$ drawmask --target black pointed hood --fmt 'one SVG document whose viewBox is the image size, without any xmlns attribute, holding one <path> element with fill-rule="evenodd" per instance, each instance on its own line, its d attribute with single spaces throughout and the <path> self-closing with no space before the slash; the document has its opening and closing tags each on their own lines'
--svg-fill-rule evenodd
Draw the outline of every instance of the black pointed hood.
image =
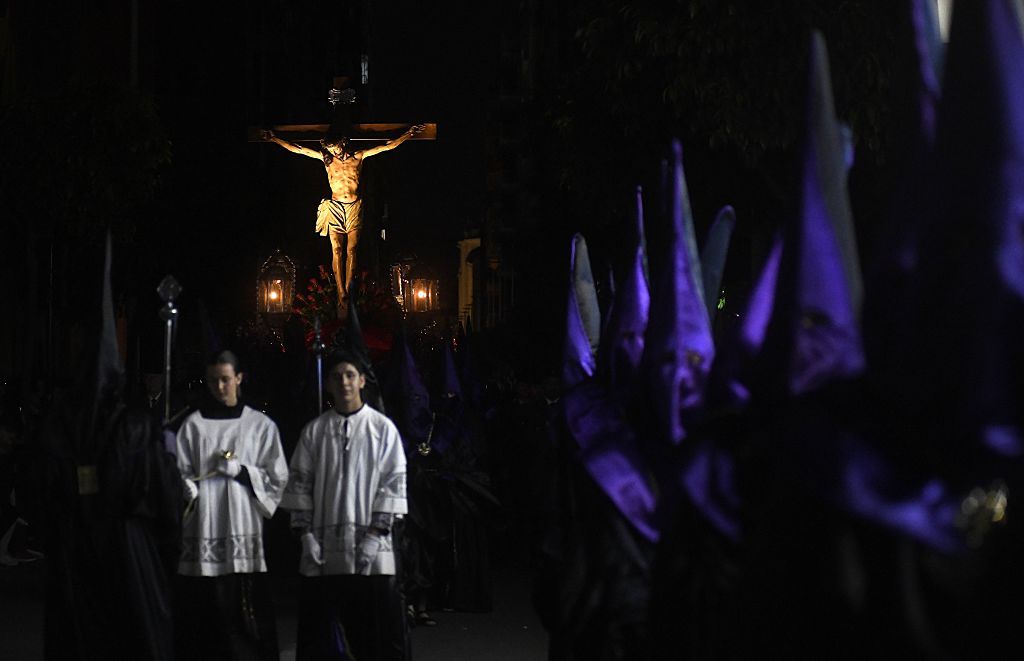
<svg viewBox="0 0 1024 661">
<path fill-rule="evenodd" d="M 380 383 L 375 373 L 369 356 L 369 352 L 364 339 L 355 302 L 355 295 L 350 297 L 348 315 L 344 333 L 344 345 L 355 357 L 359 361 L 362 371 L 366 378 L 366 387 L 364 391 L 364 401 L 380 411 L 385 412 L 384 402 L 381 393 Z"/>
<path fill-rule="evenodd" d="M 116 333 L 111 282 L 112 250 L 112 240 L 108 230 L 105 245 L 105 251 L 100 282 L 99 306 L 87 332 L 91 338 L 86 344 L 87 351 L 95 351 L 94 357 L 86 358 L 85 368 L 76 381 L 67 405 L 70 409 L 65 412 L 73 422 L 73 428 L 69 430 L 75 455 L 83 462 L 91 461 L 99 452 L 99 447 L 105 431 L 105 423 L 121 402 L 123 393 L 124 375 Z"/>
</svg>

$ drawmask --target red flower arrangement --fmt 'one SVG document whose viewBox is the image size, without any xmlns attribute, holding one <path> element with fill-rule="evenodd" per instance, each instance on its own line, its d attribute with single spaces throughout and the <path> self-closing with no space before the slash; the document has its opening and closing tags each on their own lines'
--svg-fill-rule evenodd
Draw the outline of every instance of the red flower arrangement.
<svg viewBox="0 0 1024 661">
<path fill-rule="evenodd" d="M 337 345 L 336 336 L 345 323 L 338 318 L 337 301 L 337 289 L 332 273 L 326 265 L 320 265 L 318 276 L 309 279 L 305 294 L 296 294 L 291 311 L 302 320 L 306 330 L 305 337 L 306 346 L 311 347 L 314 339 L 314 322 L 319 317 L 321 326 L 321 341 L 328 346 Z M 389 292 L 367 277 L 368 272 L 361 273 L 363 285 L 358 288 L 354 301 L 359 314 L 365 342 L 373 358 L 389 351 L 392 343 L 392 331 L 401 319 L 402 311 L 396 300 Z"/>
<path fill-rule="evenodd" d="M 325 265 L 320 265 L 317 277 L 309 278 L 305 294 L 297 293 L 292 304 L 292 313 L 299 317 L 305 328 L 305 343 L 307 348 L 312 346 L 314 338 L 314 330 L 315 320 L 319 317 L 321 329 L 321 339 L 325 344 L 330 345 L 338 330 L 342 327 L 342 323 L 337 314 L 337 288 L 330 270 Z"/>
</svg>

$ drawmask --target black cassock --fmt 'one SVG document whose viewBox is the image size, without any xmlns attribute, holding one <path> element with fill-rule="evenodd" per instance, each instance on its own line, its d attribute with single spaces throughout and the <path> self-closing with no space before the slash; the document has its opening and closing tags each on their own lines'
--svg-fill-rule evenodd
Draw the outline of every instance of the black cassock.
<svg viewBox="0 0 1024 661">
<path fill-rule="evenodd" d="M 118 403 L 100 416 L 94 443 L 80 444 L 81 427 L 71 407 L 56 406 L 42 439 L 40 465 L 42 494 L 46 507 L 46 556 L 48 561 L 45 627 L 46 659 L 173 659 L 171 583 L 179 555 L 182 495 L 180 478 L 173 457 L 165 451 L 160 427 L 145 410 L 128 410 Z"/>
</svg>

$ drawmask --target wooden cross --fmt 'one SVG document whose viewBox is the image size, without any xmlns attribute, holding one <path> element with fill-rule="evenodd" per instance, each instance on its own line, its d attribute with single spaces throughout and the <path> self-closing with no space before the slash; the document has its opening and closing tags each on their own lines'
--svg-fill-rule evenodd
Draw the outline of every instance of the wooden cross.
<svg viewBox="0 0 1024 661">
<path fill-rule="evenodd" d="M 413 124 L 393 123 L 356 123 L 350 125 L 346 135 L 349 141 L 385 141 L 399 136 Z M 327 134 L 331 124 L 281 124 L 269 127 L 278 137 L 291 142 L 317 142 Z M 409 139 L 413 140 L 436 140 L 437 130 L 437 123 L 425 123 L 425 130 Z M 248 142 L 254 142 L 264 141 L 261 136 L 266 127 L 248 127 Z"/>
<path fill-rule="evenodd" d="M 386 141 L 399 136 L 413 124 L 398 123 L 348 123 L 337 118 L 335 124 L 342 123 L 345 127 L 343 134 L 351 141 Z M 278 137 L 291 142 L 317 142 L 327 134 L 333 124 L 281 124 L 269 127 Z M 345 105 L 354 103 L 355 93 L 353 89 L 344 89 L 350 81 L 349 76 L 335 76 L 334 87 L 330 92 L 330 102 L 335 108 L 336 116 L 341 114 L 336 106 L 339 102 Z M 437 123 L 424 123 L 424 130 L 409 139 L 416 140 L 436 140 Z M 248 127 L 248 142 L 263 142 L 262 132 L 268 127 Z M 347 101 L 339 101 L 346 97 Z"/>
<path fill-rule="evenodd" d="M 359 243 L 360 227 L 355 223 L 350 227 L 346 226 L 348 214 L 353 213 L 357 219 L 361 217 L 361 206 L 353 206 L 351 211 L 345 211 L 345 203 L 354 205 L 358 197 L 357 187 L 361 161 L 340 160 L 340 165 L 334 164 L 331 157 L 323 162 L 327 168 L 333 195 L 343 195 L 323 201 L 317 211 L 317 230 L 331 238 L 333 269 L 338 291 L 338 311 L 341 319 L 347 315 L 347 296 L 348 286 L 355 272 L 355 247 Z M 327 99 L 334 108 L 334 121 L 330 124 L 283 124 L 270 127 L 273 134 L 272 140 L 289 151 L 314 158 L 325 155 L 321 150 L 299 147 L 294 143 L 319 141 L 327 135 L 345 137 L 350 141 L 387 141 L 398 139 L 436 140 L 437 124 L 425 122 L 423 129 L 414 134 L 407 130 L 414 125 L 399 123 L 351 123 L 343 107 L 355 102 L 355 92 L 351 89 L 344 89 L 348 77 L 336 77 Z M 267 130 L 262 127 L 249 127 L 247 139 L 251 142 L 267 142 Z M 391 143 L 368 150 L 357 150 L 361 158 L 398 146 Z M 324 202 L 331 202 L 325 208 Z"/>
</svg>

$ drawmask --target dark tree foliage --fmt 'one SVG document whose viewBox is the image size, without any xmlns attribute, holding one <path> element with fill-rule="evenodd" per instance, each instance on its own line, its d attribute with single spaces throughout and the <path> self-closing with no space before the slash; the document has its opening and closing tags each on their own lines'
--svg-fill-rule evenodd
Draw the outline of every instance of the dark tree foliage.
<svg viewBox="0 0 1024 661">
<path fill-rule="evenodd" d="M 768 150 L 789 148 L 796 137 L 802 108 L 805 60 L 810 29 L 820 29 L 826 36 L 830 49 L 836 94 L 842 118 L 852 126 L 860 144 L 876 155 L 880 149 L 886 111 L 881 102 L 890 75 L 885 53 L 892 53 L 892 37 L 878 2 L 860 1 L 723 2 L 712 0 L 693 0 L 683 3 L 611 1 L 604 3 L 605 11 L 583 26 L 578 34 L 586 58 L 606 75 L 613 115 L 658 119 L 656 113 L 686 135 L 705 138 L 711 147 L 731 148 L 753 164 Z M 643 122 L 631 122 L 632 134 L 642 130 Z"/>
<path fill-rule="evenodd" d="M 29 308 L 5 341 L 15 344 L 21 370 L 39 369 L 39 359 L 52 366 L 76 356 L 75 337 L 94 311 L 102 242 L 109 226 L 117 246 L 113 274 L 119 307 L 126 302 L 125 293 L 143 284 L 131 275 L 134 267 L 150 263 L 163 246 L 136 240 L 137 229 L 154 218 L 152 205 L 160 183 L 162 170 L 170 161 L 171 145 L 153 102 L 133 89 L 108 83 L 74 83 L 51 89 L 45 98 L 22 96 L 12 105 L 0 108 L 0 214 L 4 219 L 4 237 L 0 244 L 5 272 L 16 279 Z M 145 281 L 147 291 L 152 292 L 152 283 Z"/>
<path fill-rule="evenodd" d="M 655 1 L 605 0 L 599 3 L 579 3 L 574 15 L 576 48 L 542 111 L 542 120 L 554 128 L 551 172 L 565 192 L 579 200 L 587 226 L 603 232 L 628 217 L 632 186 L 657 180 L 657 162 L 672 137 L 682 138 L 697 226 L 708 223 L 717 207 L 729 202 L 738 206 L 740 232 L 762 233 L 776 223 L 790 186 L 803 109 L 806 65 L 810 30 L 822 30 L 828 43 L 837 113 L 851 127 L 859 160 L 872 168 L 883 167 L 893 140 L 891 103 L 896 35 L 905 4 L 868 0 L 799 0 L 756 2 L 709 0 Z"/>
<path fill-rule="evenodd" d="M 171 145 L 151 99 L 127 88 L 108 84 L 94 84 L 61 90 L 47 99 L 25 99 L 0 111 L 0 197 L 10 218 L 20 225 L 30 225 L 45 236 L 51 229 L 59 236 L 96 243 L 109 224 L 120 239 L 128 239 L 134 232 L 137 214 L 153 196 L 159 184 L 161 168 L 170 162 Z"/>
</svg>

